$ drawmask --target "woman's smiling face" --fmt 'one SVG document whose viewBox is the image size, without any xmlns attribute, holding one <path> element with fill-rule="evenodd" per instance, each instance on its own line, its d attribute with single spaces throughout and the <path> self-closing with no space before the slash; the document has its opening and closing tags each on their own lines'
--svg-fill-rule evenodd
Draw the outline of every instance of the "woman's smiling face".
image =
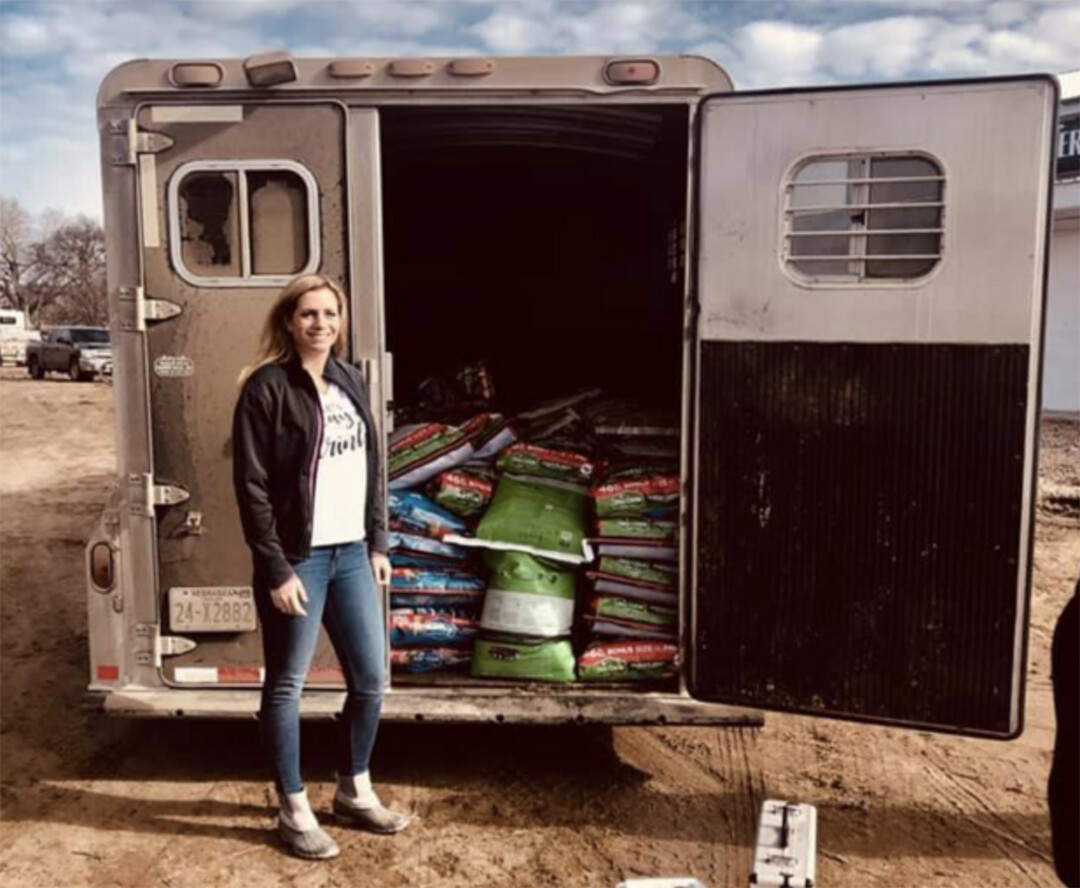
<svg viewBox="0 0 1080 888">
<path fill-rule="evenodd" d="M 320 354 L 329 354 L 339 335 L 341 318 L 337 295 L 330 289 L 324 287 L 308 291 L 301 296 L 288 323 L 288 328 L 297 349 L 301 356 L 314 356 Z"/>
</svg>

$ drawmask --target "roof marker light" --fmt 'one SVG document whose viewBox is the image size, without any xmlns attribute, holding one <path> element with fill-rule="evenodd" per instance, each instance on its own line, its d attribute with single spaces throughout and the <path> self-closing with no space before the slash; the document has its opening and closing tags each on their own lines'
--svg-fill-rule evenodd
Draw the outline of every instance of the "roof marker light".
<svg viewBox="0 0 1080 888">
<path fill-rule="evenodd" d="M 185 62 L 173 65 L 169 73 L 170 82 L 175 86 L 185 88 L 210 88 L 217 87 L 223 81 L 224 71 L 220 64 L 211 62 Z"/>
<path fill-rule="evenodd" d="M 243 62 L 245 73 L 250 84 L 255 87 L 268 87 L 296 81 L 298 76 L 295 64 L 290 53 L 286 51 L 252 55 Z"/>
<path fill-rule="evenodd" d="M 660 75 L 660 67 L 658 61 L 647 59 L 634 59 L 609 62 L 605 68 L 605 80 L 615 85 L 649 85 L 656 82 Z"/>
<path fill-rule="evenodd" d="M 495 64 L 492 60 L 481 58 L 468 58 L 452 60 L 448 66 L 449 73 L 456 76 L 474 77 L 490 75 L 494 70 Z"/>
<path fill-rule="evenodd" d="M 421 77 L 428 76 L 434 72 L 435 66 L 432 61 L 420 59 L 404 59 L 390 62 L 388 69 L 389 75 L 397 77 Z"/>
<path fill-rule="evenodd" d="M 375 72 L 375 65 L 371 62 L 359 60 L 343 59 L 334 61 L 329 65 L 328 72 L 331 77 L 343 79 L 364 78 L 372 76 Z"/>
</svg>

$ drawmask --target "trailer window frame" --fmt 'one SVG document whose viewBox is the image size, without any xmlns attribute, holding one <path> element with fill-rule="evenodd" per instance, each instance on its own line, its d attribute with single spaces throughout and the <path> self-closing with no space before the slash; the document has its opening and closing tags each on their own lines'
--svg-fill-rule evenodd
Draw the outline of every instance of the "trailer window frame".
<svg viewBox="0 0 1080 888">
<path fill-rule="evenodd" d="M 193 160 L 180 165 L 170 177 L 168 192 L 169 244 L 172 265 L 178 276 L 191 286 L 216 288 L 257 287 L 262 288 L 281 287 L 297 277 L 317 272 L 321 262 L 321 230 L 318 209 L 319 191 L 314 174 L 304 165 L 296 161 L 279 159 L 245 159 L 241 160 Z M 181 187 L 187 178 L 200 173 L 234 174 L 238 185 L 238 193 L 235 198 L 239 243 L 235 245 L 240 257 L 240 275 L 199 275 L 185 265 L 183 253 L 183 221 L 181 217 Z M 258 274 L 253 267 L 252 222 L 250 212 L 247 173 L 287 172 L 294 174 L 304 183 L 307 237 L 307 261 L 301 269 L 287 274 Z"/>
<path fill-rule="evenodd" d="M 800 157 L 786 170 L 780 184 L 779 257 L 782 272 L 799 287 L 825 289 L 899 287 L 921 286 L 938 274 L 946 257 L 948 177 L 943 160 L 922 149 L 861 149 L 818 152 Z M 927 165 L 932 173 L 875 176 L 874 163 L 892 161 L 914 161 Z M 922 251 L 871 252 L 870 240 L 896 245 L 899 238 L 920 238 L 931 243 Z M 873 213 L 907 213 L 933 217 L 928 223 L 873 225 Z M 936 189 L 937 193 L 892 201 L 875 197 L 875 190 L 889 186 L 905 186 L 915 191 Z M 799 176 L 811 167 L 846 166 L 838 176 L 799 181 Z M 839 187 L 845 191 L 841 198 L 805 201 L 799 198 Z M 796 245 L 824 245 L 828 242 L 844 251 L 823 251 L 812 247 L 800 253 Z M 841 219 L 842 224 L 832 229 L 825 217 L 830 214 Z M 898 267 L 911 263 L 911 274 L 897 273 Z M 798 227 L 798 219 L 810 221 L 811 225 Z"/>
</svg>

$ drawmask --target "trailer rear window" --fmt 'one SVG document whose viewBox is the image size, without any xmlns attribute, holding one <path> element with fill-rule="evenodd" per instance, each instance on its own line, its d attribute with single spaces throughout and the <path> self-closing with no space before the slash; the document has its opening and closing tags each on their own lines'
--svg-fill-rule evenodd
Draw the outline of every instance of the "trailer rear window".
<svg viewBox="0 0 1080 888">
<path fill-rule="evenodd" d="M 169 194 L 171 258 L 181 278 L 196 286 L 281 286 L 294 276 L 316 270 L 319 264 L 317 194 L 314 178 L 307 169 L 292 161 L 240 161 L 236 162 L 194 162 L 181 166 L 171 178 Z"/>
<path fill-rule="evenodd" d="M 782 256 L 787 271 L 801 283 L 826 286 L 864 282 L 909 282 L 926 276 L 938 265 L 942 257 L 945 181 L 941 166 L 927 155 L 881 153 L 809 157 L 794 168 L 785 185 Z"/>
</svg>

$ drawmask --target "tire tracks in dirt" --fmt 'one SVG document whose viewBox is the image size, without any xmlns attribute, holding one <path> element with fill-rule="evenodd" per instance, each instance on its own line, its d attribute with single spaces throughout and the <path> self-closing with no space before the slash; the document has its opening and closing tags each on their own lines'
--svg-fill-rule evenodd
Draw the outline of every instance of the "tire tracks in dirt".
<svg viewBox="0 0 1080 888">
<path fill-rule="evenodd" d="M 1029 855 L 1052 865 L 1053 861 L 1049 854 L 1033 846 L 1039 839 L 1028 835 L 1019 836 L 1006 820 L 979 794 L 963 783 L 937 755 L 927 752 L 924 772 L 933 784 L 938 795 L 978 832 L 985 832 L 992 836 L 990 840 L 1002 854 L 1030 884 L 1042 888 L 1057 888 L 1057 881 L 1043 876 L 1045 868 L 1040 867 L 1040 872 L 1033 871 L 1016 855 L 1014 848 L 1020 848 Z M 996 826 L 984 822 L 971 811 L 972 807 L 980 815 L 994 822 Z"/>
<path fill-rule="evenodd" d="M 754 765 L 754 748 L 759 728 L 702 729 L 669 729 L 626 729 L 618 733 L 617 748 L 620 756 L 650 771 L 653 779 L 670 788 L 696 794 L 711 793 L 717 797 L 716 850 L 712 862 L 712 872 L 697 876 L 710 885 L 744 885 L 752 866 L 758 811 L 765 796 L 764 778 L 760 768 Z"/>
</svg>

